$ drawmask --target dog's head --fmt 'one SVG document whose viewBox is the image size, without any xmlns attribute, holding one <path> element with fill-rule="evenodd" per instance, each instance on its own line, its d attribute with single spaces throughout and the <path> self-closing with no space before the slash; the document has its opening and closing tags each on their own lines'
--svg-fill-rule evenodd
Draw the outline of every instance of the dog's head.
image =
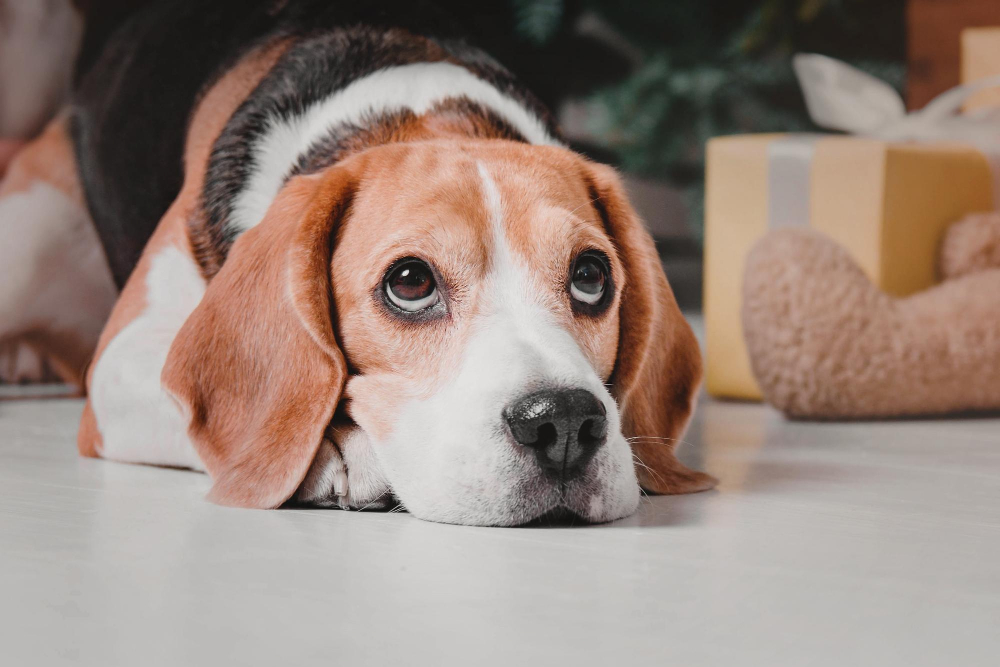
<svg viewBox="0 0 1000 667">
<path fill-rule="evenodd" d="M 562 149 L 505 142 L 432 141 L 373 148 L 321 173 L 290 180 L 259 225 L 243 235 L 175 341 L 164 372 L 164 383 L 191 416 L 191 436 L 214 481 L 213 498 L 227 504 L 271 508 L 288 500 L 303 481 L 331 421 L 364 440 L 393 494 L 417 517 L 456 523 L 512 525 L 562 507 L 592 522 L 616 519 L 636 510 L 641 489 L 676 494 L 710 487 L 712 479 L 681 466 L 672 448 L 685 429 L 702 372 L 698 345 L 677 307 L 650 238 L 627 201 L 615 172 Z"/>
</svg>

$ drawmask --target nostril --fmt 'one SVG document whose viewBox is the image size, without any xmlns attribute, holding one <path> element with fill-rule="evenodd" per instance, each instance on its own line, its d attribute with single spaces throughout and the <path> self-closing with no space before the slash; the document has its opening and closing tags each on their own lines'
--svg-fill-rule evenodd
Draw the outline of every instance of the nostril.
<svg viewBox="0 0 1000 667">
<path fill-rule="evenodd" d="M 537 449 L 545 449 L 556 443 L 558 436 L 558 431 L 554 423 L 546 422 L 537 427 L 536 433 L 537 437 L 534 442 L 526 443 L 521 443 L 527 446 Z"/>
<path fill-rule="evenodd" d="M 595 417 L 584 420 L 580 427 L 577 438 L 580 444 L 586 446 L 593 446 L 602 444 L 607 434 L 607 420 L 603 417 Z"/>
</svg>

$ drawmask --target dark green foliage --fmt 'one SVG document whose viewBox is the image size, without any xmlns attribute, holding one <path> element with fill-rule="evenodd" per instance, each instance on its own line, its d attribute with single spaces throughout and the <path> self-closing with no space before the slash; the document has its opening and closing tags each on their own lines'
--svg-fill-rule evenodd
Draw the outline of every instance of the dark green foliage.
<svg viewBox="0 0 1000 667">
<path fill-rule="evenodd" d="M 517 32 L 524 39 L 542 47 L 567 29 L 564 24 L 590 10 L 611 27 L 640 59 L 629 74 L 586 94 L 597 151 L 609 151 L 625 170 L 666 179 L 687 190 L 692 207 L 691 228 L 700 236 L 705 141 L 712 136 L 748 132 L 813 130 L 791 69 L 790 55 L 802 51 L 819 52 L 846 60 L 902 88 L 904 73 L 904 0 L 769 0 L 750 2 L 711 0 L 586 0 L 576 3 L 559 0 L 513 0 Z"/>
<path fill-rule="evenodd" d="M 562 21 L 564 8 L 562 0 L 511 0 L 514 8 L 517 32 L 536 44 L 543 44 L 551 38 L 559 28 Z"/>
</svg>

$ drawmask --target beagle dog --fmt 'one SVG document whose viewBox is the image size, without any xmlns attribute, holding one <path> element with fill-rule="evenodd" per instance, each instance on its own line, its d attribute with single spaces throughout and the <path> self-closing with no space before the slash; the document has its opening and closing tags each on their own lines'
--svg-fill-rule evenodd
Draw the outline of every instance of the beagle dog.
<svg viewBox="0 0 1000 667">
<path fill-rule="evenodd" d="M 17 265 L 21 282 L 3 295 L 4 335 L 30 333 L 72 375 L 93 352 L 78 443 L 83 456 L 203 470 L 212 478 L 211 500 L 236 507 L 273 508 L 287 503 L 362 509 L 401 504 L 418 518 L 462 524 L 517 525 L 560 511 L 597 523 L 627 516 L 637 508 L 641 492 L 684 493 L 709 489 L 715 480 L 683 466 L 673 453 L 689 419 L 702 375 L 699 348 L 675 301 L 653 245 L 614 172 L 566 149 L 547 110 L 508 73 L 423 2 L 331 3 L 325 0 L 178 0 L 153 3 L 122 26 L 80 79 L 70 108 L 15 160 L 0 192 L 0 223 L 11 242 L 0 245 L 5 265 Z M 7 319 L 17 300 L 32 315 Z M 121 289 L 99 336 L 96 327 Z"/>
</svg>

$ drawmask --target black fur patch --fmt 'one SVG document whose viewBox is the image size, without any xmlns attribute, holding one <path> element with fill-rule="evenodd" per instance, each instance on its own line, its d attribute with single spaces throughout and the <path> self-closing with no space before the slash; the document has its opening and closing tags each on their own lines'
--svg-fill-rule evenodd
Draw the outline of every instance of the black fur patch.
<svg viewBox="0 0 1000 667">
<path fill-rule="evenodd" d="M 116 283 L 121 287 L 133 269 L 149 237 L 179 191 L 183 180 L 182 161 L 189 117 L 201 92 L 223 71 L 273 29 L 273 18 L 267 14 L 271 3 L 240 0 L 160 0 L 122 24 L 90 67 L 79 75 L 80 82 L 72 99 L 70 126 L 79 172 L 90 211 L 107 256 Z"/>
</svg>

